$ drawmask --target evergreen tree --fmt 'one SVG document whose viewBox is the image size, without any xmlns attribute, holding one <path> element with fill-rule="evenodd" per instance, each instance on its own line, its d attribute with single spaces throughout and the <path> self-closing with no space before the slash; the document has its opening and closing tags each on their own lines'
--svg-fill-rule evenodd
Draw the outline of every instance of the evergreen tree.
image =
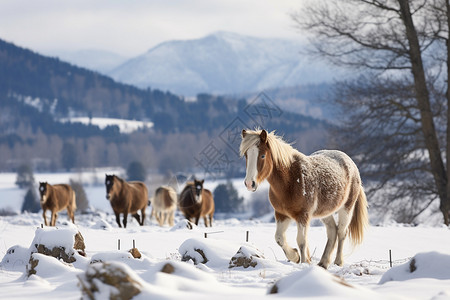
<svg viewBox="0 0 450 300">
<path fill-rule="evenodd" d="M 29 164 L 24 164 L 18 167 L 17 173 L 16 180 L 15 184 L 21 188 L 25 188 L 33 185 L 35 180 L 32 168 Z"/>
<path fill-rule="evenodd" d="M 35 213 L 39 212 L 41 208 L 39 198 L 37 194 L 33 185 L 29 185 L 29 188 L 24 198 L 23 205 L 22 203 L 21 211 L 22 213 L 26 211 L 31 213 Z"/>
<path fill-rule="evenodd" d="M 231 181 L 227 181 L 226 184 L 220 184 L 216 187 L 214 191 L 214 195 L 215 207 L 217 212 L 233 213 L 241 211 L 242 205 L 244 200 L 243 197 L 239 197 L 238 193 Z"/>
<path fill-rule="evenodd" d="M 142 163 L 138 161 L 134 161 L 129 164 L 129 165 L 127 169 L 127 177 L 129 181 L 141 181 L 145 182 L 147 175 L 146 169 Z"/>
</svg>

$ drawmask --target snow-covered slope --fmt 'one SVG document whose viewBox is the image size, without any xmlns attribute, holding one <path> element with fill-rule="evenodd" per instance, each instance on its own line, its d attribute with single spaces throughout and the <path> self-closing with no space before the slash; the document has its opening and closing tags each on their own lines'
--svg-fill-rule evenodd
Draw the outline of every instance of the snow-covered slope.
<svg viewBox="0 0 450 300">
<path fill-rule="evenodd" d="M 267 88 L 289 86 L 327 81 L 332 80 L 334 70 L 318 62 L 314 62 L 308 57 L 300 53 L 306 47 L 299 42 L 280 39 L 264 39 L 245 36 L 227 32 L 219 32 L 200 39 L 192 40 L 165 42 L 151 49 L 146 53 L 126 62 L 109 73 L 116 80 L 145 88 L 149 87 L 166 90 L 187 96 L 192 96 L 202 92 L 219 94 L 228 93 L 238 93 L 252 91 L 260 91 Z"/>
</svg>

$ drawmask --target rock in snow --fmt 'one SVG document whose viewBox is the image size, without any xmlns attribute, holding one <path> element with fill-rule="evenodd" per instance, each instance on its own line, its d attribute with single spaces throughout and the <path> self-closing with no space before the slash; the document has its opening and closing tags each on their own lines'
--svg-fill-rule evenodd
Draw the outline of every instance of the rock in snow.
<svg viewBox="0 0 450 300">
<path fill-rule="evenodd" d="M 286 297 L 320 297 L 333 296 L 334 298 L 345 299 L 379 299 L 383 298 L 381 295 L 364 288 L 351 285 L 341 278 L 336 276 L 321 268 L 316 266 L 313 266 L 306 269 L 291 274 L 277 281 L 269 290 L 269 294 L 279 294 Z"/>
<path fill-rule="evenodd" d="M 259 261 L 264 258 L 263 254 L 258 250 L 254 248 L 252 248 L 248 246 L 241 246 L 241 247 L 238 251 L 231 259 L 229 264 L 229 268 L 240 267 L 242 267 L 246 268 L 251 267 L 255 268 L 257 266 Z"/>
<path fill-rule="evenodd" d="M 426 253 L 418 253 L 407 263 L 394 267 L 384 273 L 380 280 L 379 284 L 383 284 L 390 281 L 402 281 L 419 278 L 432 278 L 442 280 L 446 280 L 450 279 L 450 255 L 437 252 L 428 252 Z"/>
</svg>

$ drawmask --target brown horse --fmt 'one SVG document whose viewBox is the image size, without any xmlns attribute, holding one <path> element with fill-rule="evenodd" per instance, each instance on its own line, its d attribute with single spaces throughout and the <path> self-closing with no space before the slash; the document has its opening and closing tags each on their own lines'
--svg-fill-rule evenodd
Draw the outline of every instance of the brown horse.
<svg viewBox="0 0 450 300">
<path fill-rule="evenodd" d="M 49 210 L 51 211 L 51 215 L 50 226 L 55 226 L 58 212 L 66 208 L 67 210 L 68 216 L 74 224 L 74 215 L 76 208 L 76 196 L 74 191 L 69 184 L 61 184 L 51 185 L 46 182 L 39 182 L 40 203 L 43 210 L 43 216 L 46 227 L 48 224 L 46 216 L 46 211 Z"/>
<path fill-rule="evenodd" d="M 167 222 L 170 226 L 174 226 L 174 219 L 175 211 L 177 207 L 177 194 L 173 188 L 169 186 L 162 186 L 157 188 L 154 195 L 150 200 L 152 205 L 152 210 L 151 217 L 155 216 L 156 219 L 160 226 L 162 226 Z"/>
<path fill-rule="evenodd" d="M 343 245 L 348 232 L 354 245 L 362 242 L 364 230 L 368 223 L 367 201 L 362 185 L 358 169 L 353 161 L 345 153 L 334 150 L 322 150 L 307 156 L 297 151 L 272 132 L 268 134 L 265 130 L 249 131 L 243 130 L 240 148 L 240 154 L 246 157 L 246 175 L 244 183 L 249 191 L 255 191 L 263 180 L 267 179 L 270 185 L 269 194 L 269 199 L 274 209 L 277 227 L 275 237 L 276 241 L 282 248 L 290 261 L 310 263 L 310 256 L 307 241 L 307 234 L 311 218 L 320 218 L 326 227 L 328 240 L 319 265 L 325 268 L 329 266 L 332 253 L 337 243 L 337 254 L 334 263 L 339 266 L 343 266 Z M 297 223 L 297 241 L 300 252 L 287 244 L 285 233 L 292 219 Z M 336 211 L 338 216 L 337 225 L 333 215 Z"/>
<path fill-rule="evenodd" d="M 183 190 L 180 195 L 178 205 L 180 210 L 189 221 L 194 221 L 197 226 L 200 218 L 203 217 L 204 219 L 205 227 L 212 226 L 212 222 L 215 209 L 214 201 L 212 193 L 208 189 L 204 189 L 203 186 L 204 180 L 194 180 L 194 182 L 188 182 Z"/>
<path fill-rule="evenodd" d="M 144 224 L 145 215 L 145 211 L 148 204 L 148 191 L 146 186 L 143 182 L 137 181 L 127 182 L 115 175 L 106 175 L 105 181 L 106 189 L 106 197 L 110 202 L 116 217 L 116 221 L 119 227 L 122 227 L 120 220 L 120 213 L 123 213 L 123 227 L 126 229 L 128 213 L 132 214 L 141 226 Z M 141 217 L 136 211 L 141 210 Z"/>
</svg>

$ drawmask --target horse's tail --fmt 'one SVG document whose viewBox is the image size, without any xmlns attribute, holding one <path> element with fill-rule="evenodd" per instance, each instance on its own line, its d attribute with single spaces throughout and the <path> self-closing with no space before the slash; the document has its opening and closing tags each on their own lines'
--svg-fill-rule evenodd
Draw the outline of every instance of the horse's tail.
<svg viewBox="0 0 450 300">
<path fill-rule="evenodd" d="M 364 190 L 362 186 L 360 186 L 360 190 L 354 209 L 352 218 L 349 227 L 349 232 L 350 238 L 353 244 L 356 245 L 361 243 L 363 239 L 364 234 L 364 230 L 368 227 L 369 223 L 367 205 L 368 207 L 367 199 Z"/>
</svg>

